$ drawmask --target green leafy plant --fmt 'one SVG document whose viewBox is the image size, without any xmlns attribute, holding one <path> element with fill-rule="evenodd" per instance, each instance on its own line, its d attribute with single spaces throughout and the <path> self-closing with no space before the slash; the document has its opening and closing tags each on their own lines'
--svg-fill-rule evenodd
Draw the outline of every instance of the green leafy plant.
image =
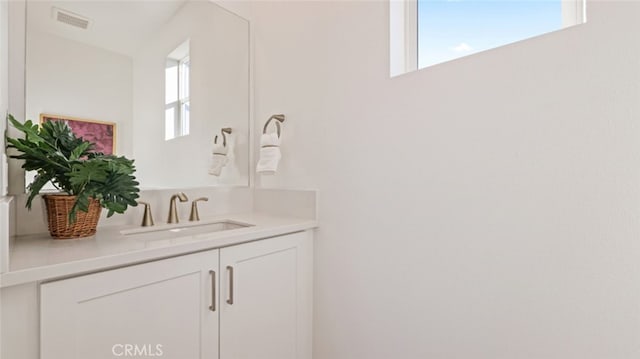
<svg viewBox="0 0 640 359">
<path fill-rule="evenodd" d="M 16 149 L 20 154 L 9 156 L 24 161 L 22 168 L 28 171 L 36 171 L 37 175 L 28 188 L 27 208 L 31 208 L 33 200 L 40 192 L 45 184 L 50 182 L 60 191 L 76 196 L 76 201 L 70 213 L 70 220 L 74 222 L 77 210 L 87 212 L 90 198 L 98 199 L 102 207 L 108 209 L 108 218 L 115 213 L 124 213 L 128 206 L 136 206 L 139 190 L 139 184 L 134 176 L 135 168 L 132 160 L 122 157 L 91 152 L 93 144 L 78 137 L 73 133 L 67 123 L 62 121 L 49 121 L 39 125 L 29 120 L 22 124 L 9 114 L 7 117 L 12 126 L 25 134 L 24 138 L 7 138 L 7 147 Z"/>
</svg>

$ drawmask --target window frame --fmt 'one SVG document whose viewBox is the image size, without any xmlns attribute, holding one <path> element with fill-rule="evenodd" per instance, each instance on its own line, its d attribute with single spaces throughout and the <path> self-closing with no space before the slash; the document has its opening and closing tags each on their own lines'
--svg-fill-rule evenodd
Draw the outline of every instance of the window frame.
<svg viewBox="0 0 640 359">
<path fill-rule="evenodd" d="M 188 55 L 179 60 L 178 65 L 178 101 L 179 111 L 177 111 L 178 115 L 176 119 L 175 129 L 179 130 L 176 137 L 189 135 L 189 116 L 185 112 L 185 107 L 190 105 L 190 79 L 188 78 L 190 75 L 190 55 Z M 185 67 L 187 67 L 188 71 L 185 71 Z M 183 85 L 186 81 L 186 87 Z"/>
<path fill-rule="evenodd" d="M 419 70 L 418 65 L 418 0 L 389 0 L 389 9 L 390 61 L 390 76 L 393 77 L 414 71 Z M 565 28 L 587 22 L 586 9 L 586 0 L 562 0 L 562 28 Z"/>
</svg>

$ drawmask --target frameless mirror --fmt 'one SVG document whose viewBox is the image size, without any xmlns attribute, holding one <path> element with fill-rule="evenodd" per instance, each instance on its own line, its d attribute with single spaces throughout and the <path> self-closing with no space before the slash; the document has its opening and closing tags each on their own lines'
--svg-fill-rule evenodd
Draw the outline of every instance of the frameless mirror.
<svg viewBox="0 0 640 359">
<path fill-rule="evenodd" d="M 58 1 L 27 1 L 26 54 L 26 117 L 34 121 L 52 119 L 68 120 L 75 133 L 104 142 L 104 148 L 113 148 L 114 153 L 134 159 L 141 188 L 200 187 L 214 185 L 247 186 L 249 181 L 249 38 L 248 21 L 209 1 L 112 1 L 94 0 Z M 215 162 L 212 156 L 215 135 L 220 136 L 223 128 L 232 130 L 226 134 L 227 158 L 222 171 L 209 171 Z"/>
</svg>

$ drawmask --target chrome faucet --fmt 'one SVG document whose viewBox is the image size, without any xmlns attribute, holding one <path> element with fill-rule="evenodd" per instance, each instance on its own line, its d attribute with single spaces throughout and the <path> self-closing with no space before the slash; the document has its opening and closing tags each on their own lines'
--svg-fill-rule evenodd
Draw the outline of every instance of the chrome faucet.
<svg viewBox="0 0 640 359">
<path fill-rule="evenodd" d="M 179 219 L 177 211 L 176 200 L 177 199 L 181 200 L 179 201 L 181 202 L 185 202 L 189 200 L 184 192 L 178 192 L 171 197 L 170 202 L 170 208 L 167 223 L 171 224 L 174 223 L 179 223 Z"/>
</svg>

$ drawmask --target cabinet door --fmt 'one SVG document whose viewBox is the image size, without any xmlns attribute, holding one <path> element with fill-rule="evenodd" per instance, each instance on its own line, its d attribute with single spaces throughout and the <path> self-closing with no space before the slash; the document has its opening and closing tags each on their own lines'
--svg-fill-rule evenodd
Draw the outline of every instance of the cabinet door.
<svg viewBox="0 0 640 359">
<path fill-rule="evenodd" d="M 311 359 L 312 259 L 312 232 L 303 232 L 220 249 L 221 288 L 220 339 L 220 359 Z"/>
<path fill-rule="evenodd" d="M 120 357 L 160 357 L 170 359 L 214 359 L 218 357 L 218 305 L 210 307 L 215 299 L 213 284 L 217 282 L 219 252 L 215 250 L 132 266 L 45 284 L 41 285 L 41 359 L 96 359 Z"/>
</svg>

